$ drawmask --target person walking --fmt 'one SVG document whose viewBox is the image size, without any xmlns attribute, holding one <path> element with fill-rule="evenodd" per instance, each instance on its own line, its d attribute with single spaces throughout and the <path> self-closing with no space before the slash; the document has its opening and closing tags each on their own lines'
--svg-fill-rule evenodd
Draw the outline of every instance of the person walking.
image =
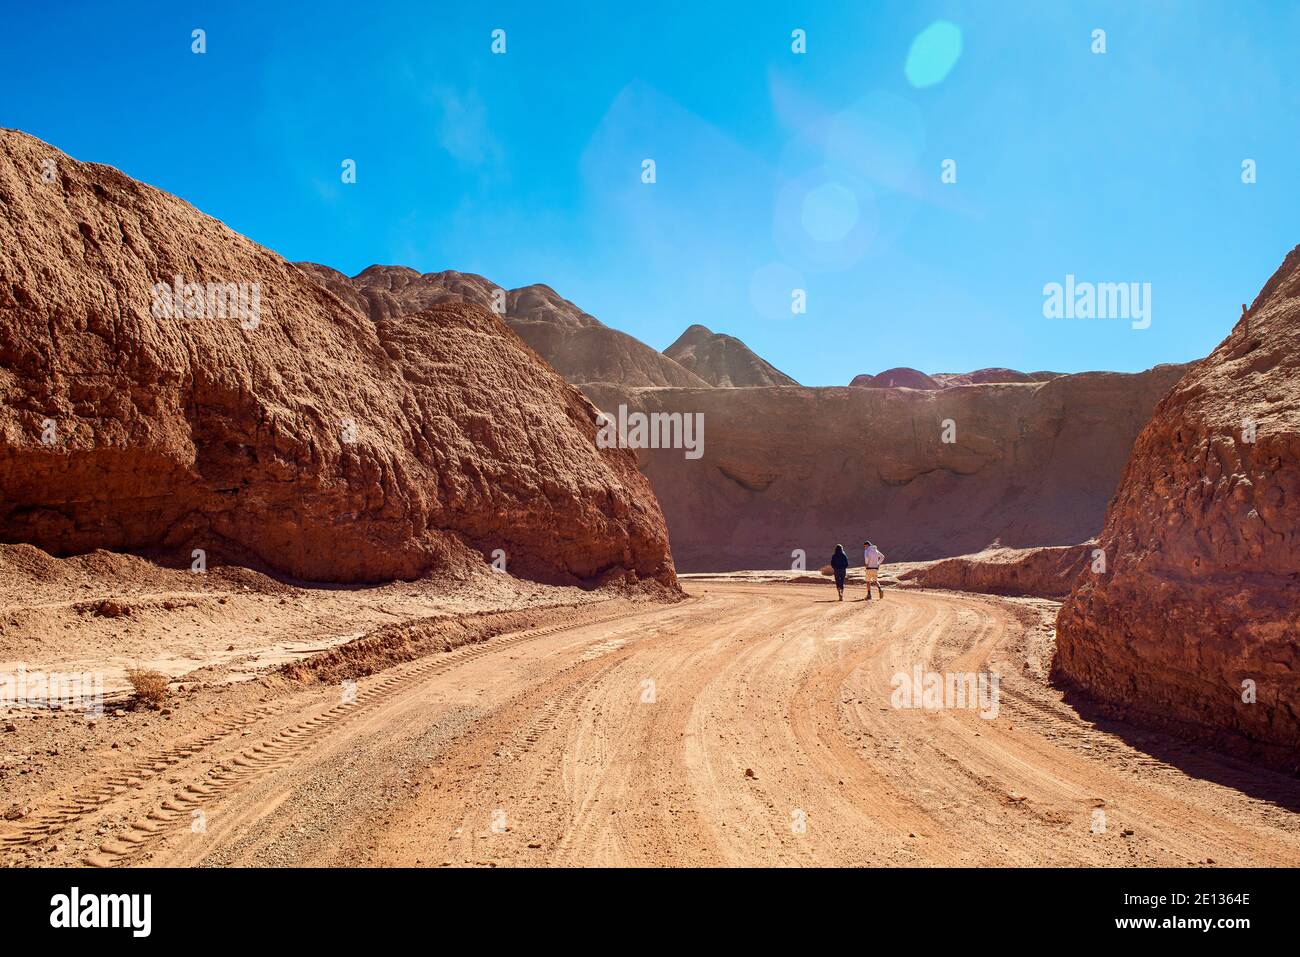
<svg viewBox="0 0 1300 957">
<path fill-rule="evenodd" d="M 879 581 L 879 569 L 886 557 L 870 540 L 864 542 L 864 554 L 865 576 L 867 588 L 866 600 L 871 600 L 871 588 L 874 583 L 881 600 L 883 600 L 883 590 Z"/>
<path fill-rule="evenodd" d="M 842 601 L 848 566 L 848 558 L 842 544 L 837 544 L 831 560 L 831 564 L 840 601 Z"/>
</svg>

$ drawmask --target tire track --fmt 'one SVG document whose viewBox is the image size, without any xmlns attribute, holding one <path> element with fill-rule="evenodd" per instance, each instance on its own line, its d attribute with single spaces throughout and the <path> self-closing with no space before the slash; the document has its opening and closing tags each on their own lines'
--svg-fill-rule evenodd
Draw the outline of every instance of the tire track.
<svg viewBox="0 0 1300 957">
<path fill-rule="evenodd" d="M 35 845 L 57 835 L 69 827 L 98 812 L 115 799 L 140 788 L 158 774 L 176 766 L 254 724 L 280 713 L 284 706 L 273 705 L 259 708 L 217 721 L 215 730 L 201 737 L 187 740 L 140 757 L 128 766 L 104 776 L 96 776 L 78 788 L 76 793 L 50 808 L 39 809 L 19 824 L 17 831 L 0 838 L 6 846 Z"/>
<path fill-rule="evenodd" d="M 83 863 L 95 867 L 117 867 L 135 863 L 152 842 L 192 820 L 195 812 L 268 773 L 290 766 L 317 743 L 349 725 L 395 695 L 477 659 L 561 632 L 601 625 L 647 613 L 631 610 L 605 616 L 499 636 L 386 672 L 378 680 L 356 688 L 355 700 L 331 707 L 267 737 L 217 764 L 200 779 L 179 789 L 141 817 L 129 823 L 123 833 L 100 844 L 98 851 L 87 856 Z M 116 783 L 107 797 L 96 795 L 96 809 L 122 794 Z"/>
</svg>

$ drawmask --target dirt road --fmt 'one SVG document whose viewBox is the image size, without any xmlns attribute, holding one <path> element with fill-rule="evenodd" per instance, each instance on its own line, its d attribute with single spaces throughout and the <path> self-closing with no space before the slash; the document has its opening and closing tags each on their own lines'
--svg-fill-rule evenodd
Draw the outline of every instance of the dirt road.
<svg viewBox="0 0 1300 957">
<path fill-rule="evenodd" d="M 81 784 L 4 833 L 10 844 L 38 844 L 75 830 L 96 836 L 87 862 L 98 865 L 843 865 L 1300 865 L 1300 782 L 1233 762 L 1154 734 L 1085 722 L 1046 682 L 1052 604 L 930 591 L 890 591 L 885 601 L 836 603 L 829 587 L 695 581 L 684 604 L 587 608 L 566 624 L 507 635 L 359 680 L 354 692 L 333 687 L 293 693 L 230 717 L 201 740 L 179 743 L 152 764 Z M 997 708 L 895 708 L 895 674 L 997 671 Z"/>
</svg>

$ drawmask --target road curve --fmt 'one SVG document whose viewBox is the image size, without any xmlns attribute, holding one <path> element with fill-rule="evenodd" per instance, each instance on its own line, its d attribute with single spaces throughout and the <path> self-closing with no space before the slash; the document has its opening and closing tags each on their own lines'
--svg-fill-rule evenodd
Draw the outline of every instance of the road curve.
<svg viewBox="0 0 1300 957">
<path fill-rule="evenodd" d="M 891 590 L 884 601 L 832 601 L 829 587 L 695 581 L 688 603 L 654 606 L 492 640 L 360 680 L 356 702 L 339 703 L 334 690 L 250 717 L 234 743 L 196 763 L 197 747 L 157 791 L 95 796 L 95 809 L 131 797 L 131 823 L 107 836 L 91 863 L 102 865 L 811 865 L 1300 865 L 1300 783 L 1149 733 L 1086 722 L 1046 683 L 1052 606 L 1047 603 L 922 590 Z M 997 715 L 971 707 L 898 708 L 894 675 L 922 672 L 999 674 Z"/>
</svg>

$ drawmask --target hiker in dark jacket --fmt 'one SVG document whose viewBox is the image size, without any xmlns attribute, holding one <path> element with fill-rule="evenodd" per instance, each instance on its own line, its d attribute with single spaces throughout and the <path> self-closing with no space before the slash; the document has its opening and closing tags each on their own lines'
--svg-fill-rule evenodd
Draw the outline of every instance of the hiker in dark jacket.
<svg viewBox="0 0 1300 957">
<path fill-rule="evenodd" d="M 837 544 L 830 563 L 833 571 L 840 602 L 843 601 L 843 595 L 848 565 L 848 558 L 841 544 Z"/>
</svg>

